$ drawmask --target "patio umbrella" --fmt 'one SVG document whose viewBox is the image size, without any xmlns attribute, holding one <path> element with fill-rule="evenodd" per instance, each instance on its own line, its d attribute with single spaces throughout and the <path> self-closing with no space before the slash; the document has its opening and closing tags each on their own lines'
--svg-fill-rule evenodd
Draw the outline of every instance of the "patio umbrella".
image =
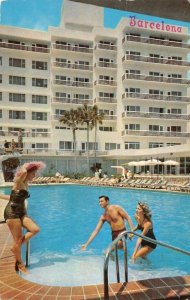
<svg viewBox="0 0 190 300">
<path fill-rule="evenodd" d="M 179 164 L 180 163 L 174 160 L 165 160 L 167 161 L 163 162 L 163 165 L 173 166 L 171 165 L 175 166 L 178 166 Z"/>
<path fill-rule="evenodd" d="M 128 166 L 138 166 L 138 162 L 136 161 L 132 161 L 128 163 Z"/>
<path fill-rule="evenodd" d="M 159 160 L 155 159 L 151 159 L 146 161 L 146 165 L 151 166 L 159 165 L 163 163 Z"/>
<path fill-rule="evenodd" d="M 122 176 L 125 176 L 125 168 L 122 166 L 111 166 L 111 168 L 115 168 L 121 171 Z"/>
</svg>

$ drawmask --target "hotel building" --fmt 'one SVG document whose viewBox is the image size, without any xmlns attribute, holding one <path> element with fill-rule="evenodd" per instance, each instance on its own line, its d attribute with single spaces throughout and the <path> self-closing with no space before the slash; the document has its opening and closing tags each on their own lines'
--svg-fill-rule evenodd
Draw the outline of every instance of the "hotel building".
<svg viewBox="0 0 190 300">
<path fill-rule="evenodd" d="M 131 160 L 149 159 L 152 157 L 162 159 L 175 159 L 180 162 L 180 166 L 174 169 L 177 174 L 190 174 L 190 96 L 188 92 L 190 81 L 188 74 L 190 67 L 188 56 L 190 49 L 188 27 L 168 24 L 164 21 L 158 22 L 139 19 L 133 14 L 128 18 L 123 18 L 115 29 L 105 28 L 103 8 L 64 0 L 60 27 L 49 27 L 48 31 L 41 31 L 5 26 L 0 26 L 0 142 L 3 148 L 4 140 L 17 140 L 18 130 L 22 128 L 24 145 L 22 159 L 45 159 L 49 164 L 50 170 L 58 169 L 64 172 L 83 172 L 94 164 L 94 129 L 90 131 L 89 163 L 86 159 L 86 151 L 87 134 L 86 127 L 81 125 L 76 133 L 77 145 L 76 155 L 73 160 L 72 143 L 73 137 L 71 129 L 59 122 L 60 115 L 66 110 L 74 109 L 85 103 L 98 106 L 99 111 L 105 114 L 103 124 L 98 124 L 96 162 L 100 163 L 103 170 L 114 173 L 110 165 L 119 165 Z"/>
</svg>

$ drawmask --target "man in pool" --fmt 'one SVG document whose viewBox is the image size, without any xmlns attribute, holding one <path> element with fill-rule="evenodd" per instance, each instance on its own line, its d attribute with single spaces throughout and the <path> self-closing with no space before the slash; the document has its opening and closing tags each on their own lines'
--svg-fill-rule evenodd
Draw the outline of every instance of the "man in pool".
<svg viewBox="0 0 190 300">
<path fill-rule="evenodd" d="M 103 195 L 99 197 L 99 205 L 105 210 L 104 214 L 100 217 L 99 221 L 96 227 L 85 244 L 81 245 L 81 250 L 85 250 L 92 241 L 97 235 L 106 221 L 108 222 L 111 228 L 112 234 L 112 241 L 116 239 L 119 234 L 126 230 L 125 225 L 125 220 L 127 221 L 130 227 L 131 231 L 133 230 L 133 225 L 131 219 L 125 211 L 124 209 L 117 205 L 109 205 L 109 197 L 104 195 Z M 123 243 L 121 239 L 119 242 L 118 240 L 118 248 L 122 249 L 123 247 Z"/>
</svg>

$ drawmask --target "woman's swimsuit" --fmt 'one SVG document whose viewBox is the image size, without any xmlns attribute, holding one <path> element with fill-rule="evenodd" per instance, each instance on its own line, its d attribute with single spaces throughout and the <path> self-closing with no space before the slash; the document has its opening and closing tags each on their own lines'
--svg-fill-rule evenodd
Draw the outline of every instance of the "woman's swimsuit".
<svg viewBox="0 0 190 300">
<path fill-rule="evenodd" d="M 154 249 L 158 246 L 157 245 L 150 242 L 146 240 L 142 239 L 141 243 L 141 247 L 148 246 L 153 249 Z M 156 240 L 156 238 L 153 231 L 153 228 L 149 229 L 148 232 L 143 236 L 145 236 L 152 239 Z M 144 228 L 142 226 L 138 225 L 137 229 L 141 230 L 142 232 Z"/>
<path fill-rule="evenodd" d="M 27 190 L 22 189 L 17 191 L 13 190 L 12 191 L 10 195 L 10 199 L 4 211 L 4 220 L 11 219 L 21 218 L 26 215 L 25 200 L 26 199 L 30 197 L 30 196 Z"/>
</svg>

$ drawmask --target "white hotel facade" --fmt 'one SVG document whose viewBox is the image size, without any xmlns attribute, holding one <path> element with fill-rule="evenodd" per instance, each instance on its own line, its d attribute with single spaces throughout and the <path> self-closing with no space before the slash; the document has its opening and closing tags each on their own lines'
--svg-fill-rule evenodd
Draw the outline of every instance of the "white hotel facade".
<svg viewBox="0 0 190 300">
<path fill-rule="evenodd" d="M 45 159 L 48 163 L 50 168 L 66 172 L 76 171 L 83 172 L 87 169 L 86 150 L 87 133 L 84 126 L 80 126 L 76 133 L 77 143 L 77 153 L 74 163 L 72 148 L 72 130 L 59 122 L 59 118 L 63 111 L 80 106 L 84 103 L 98 106 L 99 111 L 104 112 L 105 117 L 102 125 L 98 124 L 97 143 L 97 155 L 96 162 L 100 163 L 103 170 L 114 173 L 110 165 L 119 165 L 128 161 L 153 158 L 166 159 L 177 159 L 181 165 L 174 170 L 178 174 L 190 174 L 190 97 L 188 90 L 190 83 L 188 76 L 190 65 L 188 58 L 190 48 L 188 28 L 175 25 L 168 25 L 164 21 L 160 22 L 137 20 L 134 14 L 128 19 L 123 17 L 115 29 L 104 28 L 103 8 L 64 0 L 60 27 L 49 27 L 48 31 L 40 31 L 4 26 L 0 26 L 0 142 L 3 146 L 5 139 L 9 141 L 13 138 L 17 141 L 17 133 L 20 127 L 23 131 L 24 149 L 22 159 Z M 90 167 L 94 161 L 94 128 L 90 133 Z"/>
</svg>

